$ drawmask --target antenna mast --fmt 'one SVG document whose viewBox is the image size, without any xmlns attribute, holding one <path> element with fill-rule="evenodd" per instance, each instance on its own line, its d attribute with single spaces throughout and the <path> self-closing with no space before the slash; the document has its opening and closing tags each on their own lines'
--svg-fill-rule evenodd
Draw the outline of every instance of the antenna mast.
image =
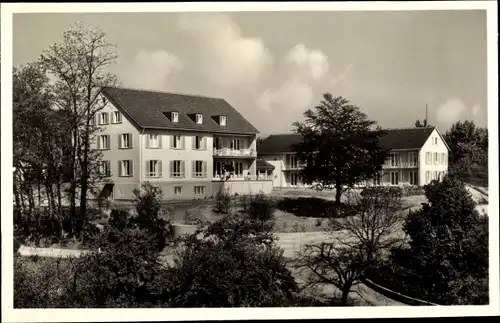
<svg viewBox="0 0 500 323">
<path fill-rule="evenodd" d="M 428 122 L 428 106 L 426 103 L 425 112 L 425 119 L 424 121 L 427 126 Z"/>
</svg>

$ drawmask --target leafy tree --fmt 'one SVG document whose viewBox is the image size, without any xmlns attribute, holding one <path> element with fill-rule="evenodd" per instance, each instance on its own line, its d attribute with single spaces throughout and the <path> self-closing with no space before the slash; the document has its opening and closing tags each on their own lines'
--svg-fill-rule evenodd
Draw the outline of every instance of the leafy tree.
<svg viewBox="0 0 500 323">
<path fill-rule="evenodd" d="M 290 272 L 286 267 L 286 263 L 281 250 L 276 247 L 273 236 L 268 232 L 261 232 L 254 222 L 236 215 L 228 215 L 211 225 L 203 232 L 199 231 L 184 239 L 184 249 L 178 256 L 175 266 L 170 269 L 171 279 L 171 287 L 169 302 L 172 307 L 243 307 L 286 306 L 293 297 L 293 293 L 296 289 L 296 284 Z"/>
<path fill-rule="evenodd" d="M 221 187 L 215 197 L 215 211 L 219 213 L 228 214 L 231 208 L 231 197 L 228 192 L 228 191 L 224 190 L 222 186 Z"/>
<path fill-rule="evenodd" d="M 423 119 L 423 121 L 417 120 L 415 123 L 415 127 L 431 127 L 433 126 L 429 125 L 427 119 Z"/>
<path fill-rule="evenodd" d="M 248 215 L 250 219 L 254 221 L 260 225 L 260 230 L 262 231 L 271 230 L 274 224 L 274 218 L 275 204 L 271 197 L 269 197 L 262 193 L 255 195 L 251 195 L 248 199 L 244 201 L 244 212 Z"/>
<path fill-rule="evenodd" d="M 100 175 L 96 172 L 100 156 L 98 151 L 91 150 L 90 145 L 96 129 L 91 122 L 96 112 L 103 108 L 105 103 L 100 94 L 101 86 L 111 86 L 117 83 L 116 79 L 113 75 L 106 72 L 106 68 L 116 60 L 117 56 L 113 45 L 107 42 L 105 33 L 97 28 L 81 23 L 76 23 L 63 34 L 63 41 L 53 45 L 41 55 L 40 62 L 44 67 L 56 80 L 53 89 L 56 105 L 68 115 L 67 123 L 69 127 L 72 140 L 71 145 L 70 173 L 73 174 L 69 191 L 70 203 L 72 217 L 76 219 L 76 232 L 78 234 L 82 231 L 85 224 L 85 219 L 87 203 L 87 195 L 94 179 L 98 179 Z M 76 218 L 76 203 L 77 187 L 80 191 L 80 211 L 78 217 Z"/>
<path fill-rule="evenodd" d="M 451 172 L 460 175 L 466 179 L 477 176 L 487 180 L 488 174 L 488 134 L 487 129 L 478 127 L 471 121 L 467 120 L 457 122 L 446 132 L 445 139 L 449 146 L 451 151 L 449 163 L 450 163 Z"/>
<path fill-rule="evenodd" d="M 379 146 L 379 138 L 383 135 L 383 131 L 370 129 L 377 123 L 368 119 L 367 115 L 361 112 L 359 108 L 349 103 L 349 101 L 341 97 L 334 97 L 330 94 L 326 93 L 322 102 L 313 110 L 308 110 L 303 114 L 307 119 L 303 122 L 295 122 L 294 126 L 297 132 L 302 135 L 302 142 L 296 145 L 297 157 L 306 164 L 301 175 L 307 183 L 318 182 L 325 187 L 333 185 L 336 191 L 335 201 L 339 206 L 342 194 L 359 182 L 372 178 L 381 168 L 388 156 L 388 152 Z"/>
<path fill-rule="evenodd" d="M 426 292 L 425 299 L 444 304 L 483 304 L 488 301 L 488 236 L 487 219 L 482 218 L 475 208 L 476 204 L 468 192 L 463 182 L 451 177 L 445 177 L 441 182 L 435 181 L 425 187 L 425 192 L 428 202 L 423 204 L 421 209 L 410 213 L 403 228 L 410 238 L 409 249 L 396 258 L 408 270 L 412 272 L 417 279 L 416 283 Z"/>
</svg>

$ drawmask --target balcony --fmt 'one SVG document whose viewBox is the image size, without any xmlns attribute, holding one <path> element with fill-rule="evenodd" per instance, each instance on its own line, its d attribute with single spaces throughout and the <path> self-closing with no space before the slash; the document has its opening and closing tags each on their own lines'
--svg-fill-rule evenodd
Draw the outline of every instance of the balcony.
<svg viewBox="0 0 500 323">
<path fill-rule="evenodd" d="M 284 171 L 289 171 L 300 170 L 304 168 L 304 165 L 299 163 L 294 164 L 288 163 L 290 164 L 285 164 L 283 168 Z"/>
<path fill-rule="evenodd" d="M 387 163 L 383 165 L 383 169 L 393 169 L 410 168 L 418 168 L 420 164 L 416 163 L 404 162 L 400 162 L 395 164 Z"/>
<path fill-rule="evenodd" d="M 257 156 L 256 152 L 252 149 L 237 149 L 223 148 L 221 149 L 214 149 L 213 154 L 213 156 L 218 157 L 248 157 L 252 158 Z"/>
<path fill-rule="evenodd" d="M 213 181 L 261 181 L 269 181 L 273 179 L 272 175 L 232 175 L 228 178 L 225 176 L 221 175 L 217 175 L 215 174 L 213 178 Z"/>
</svg>

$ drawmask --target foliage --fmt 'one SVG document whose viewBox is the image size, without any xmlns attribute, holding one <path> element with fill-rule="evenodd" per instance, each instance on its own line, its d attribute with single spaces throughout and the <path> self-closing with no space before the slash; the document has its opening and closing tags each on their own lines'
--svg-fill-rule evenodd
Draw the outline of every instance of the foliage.
<svg viewBox="0 0 500 323">
<path fill-rule="evenodd" d="M 420 127 L 431 127 L 433 126 L 429 125 L 427 119 L 423 119 L 423 121 L 417 120 L 415 123 L 415 127 L 419 128 Z"/>
<path fill-rule="evenodd" d="M 393 260 L 414 274 L 416 282 L 425 292 L 424 299 L 443 304 L 479 304 L 486 301 L 488 273 L 488 235 L 487 218 L 482 218 L 475 208 L 476 204 L 465 187 L 464 183 L 452 177 L 446 177 L 440 182 L 435 181 L 425 187 L 425 192 L 428 202 L 423 204 L 420 210 L 410 213 L 403 228 L 410 238 L 408 252 L 401 251 L 394 253 Z"/>
<path fill-rule="evenodd" d="M 477 127 L 473 121 L 465 120 L 467 121 L 460 121 L 452 125 L 451 129 L 446 132 L 445 139 L 450 148 L 451 152 L 449 160 L 450 169 L 450 173 L 454 174 L 468 181 L 472 180 L 479 181 L 481 185 L 487 185 L 488 179 L 488 132 L 486 128 Z"/>
<path fill-rule="evenodd" d="M 279 210 L 293 214 L 300 217 L 311 217 L 324 218 L 341 217 L 346 216 L 341 212 L 334 213 L 336 207 L 334 202 L 321 198 L 309 197 L 287 198 L 289 197 L 279 200 L 276 206 Z"/>
<path fill-rule="evenodd" d="M 308 110 L 303 114 L 307 119 L 303 122 L 294 122 L 295 131 L 302 136 L 302 142 L 294 146 L 297 156 L 305 165 L 302 175 L 306 183 L 316 182 L 326 186 L 334 185 L 336 191 L 335 200 L 339 206 L 342 194 L 357 183 L 372 178 L 381 168 L 388 156 L 388 152 L 379 146 L 379 139 L 385 133 L 380 130 L 370 130 L 376 123 L 368 119 L 367 115 L 361 112 L 359 108 L 349 103 L 349 101 L 341 97 L 334 97 L 330 94 L 326 93 L 322 102 L 313 110 Z"/>
<path fill-rule="evenodd" d="M 231 208 L 231 197 L 228 192 L 221 187 L 221 188 L 217 193 L 215 197 L 215 211 L 219 213 L 228 214 Z"/>
<path fill-rule="evenodd" d="M 250 219 L 260 224 L 262 230 L 271 230 L 274 224 L 274 218 L 275 204 L 271 197 L 269 197 L 262 193 L 256 195 L 252 195 L 245 201 L 244 212 L 248 215 Z"/>
<path fill-rule="evenodd" d="M 184 239 L 184 250 L 180 253 L 176 262 L 176 266 L 170 269 L 172 287 L 170 301 L 172 307 L 208 307 L 285 306 L 293 295 L 296 288 L 295 282 L 289 270 L 285 267 L 286 263 L 281 250 L 276 247 L 273 236 L 268 232 L 262 232 L 255 222 L 249 220 L 236 215 L 228 215 L 211 225 L 203 232 L 198 232 Z"/>
</svg>

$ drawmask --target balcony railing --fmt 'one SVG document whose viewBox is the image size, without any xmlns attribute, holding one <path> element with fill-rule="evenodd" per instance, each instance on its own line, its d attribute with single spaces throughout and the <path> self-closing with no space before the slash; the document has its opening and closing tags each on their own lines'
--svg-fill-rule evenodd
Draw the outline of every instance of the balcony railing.
<svg viewBox="0 0 500 323">
<path fill-rule="evenodd" d="M 285 164 L 283 170 L 299 170 L 304 168 L 304 165 L 299 163 L 295 164 Z"/>
<path fill-rule="evenodd" d="M 417 163 L 404 162 L 400 162 L 396 164 L 387 163 L 383 165 L 383 168 L 386 169 L 405 168 L 415 168 L 419 167 L 419 164 Z"/>
<path fill-rule="evenodd" d="M 227 176 L 221 175 L 214 175 L 213 180 L 216 181 L 223 181 L 227 180 L 232 181 L 264 181 L 271 180 L 273 179 L 271 175 L 232 175 L 228 178 Z"/>
<path fill-rule="evenodd" d="M 237 149 L 223 148 L 221 149 L 214 149 L 213 154 L 214 156 L 221 157 L 256 157 L 256 152 L 252 149 Z"/>
</svg>

